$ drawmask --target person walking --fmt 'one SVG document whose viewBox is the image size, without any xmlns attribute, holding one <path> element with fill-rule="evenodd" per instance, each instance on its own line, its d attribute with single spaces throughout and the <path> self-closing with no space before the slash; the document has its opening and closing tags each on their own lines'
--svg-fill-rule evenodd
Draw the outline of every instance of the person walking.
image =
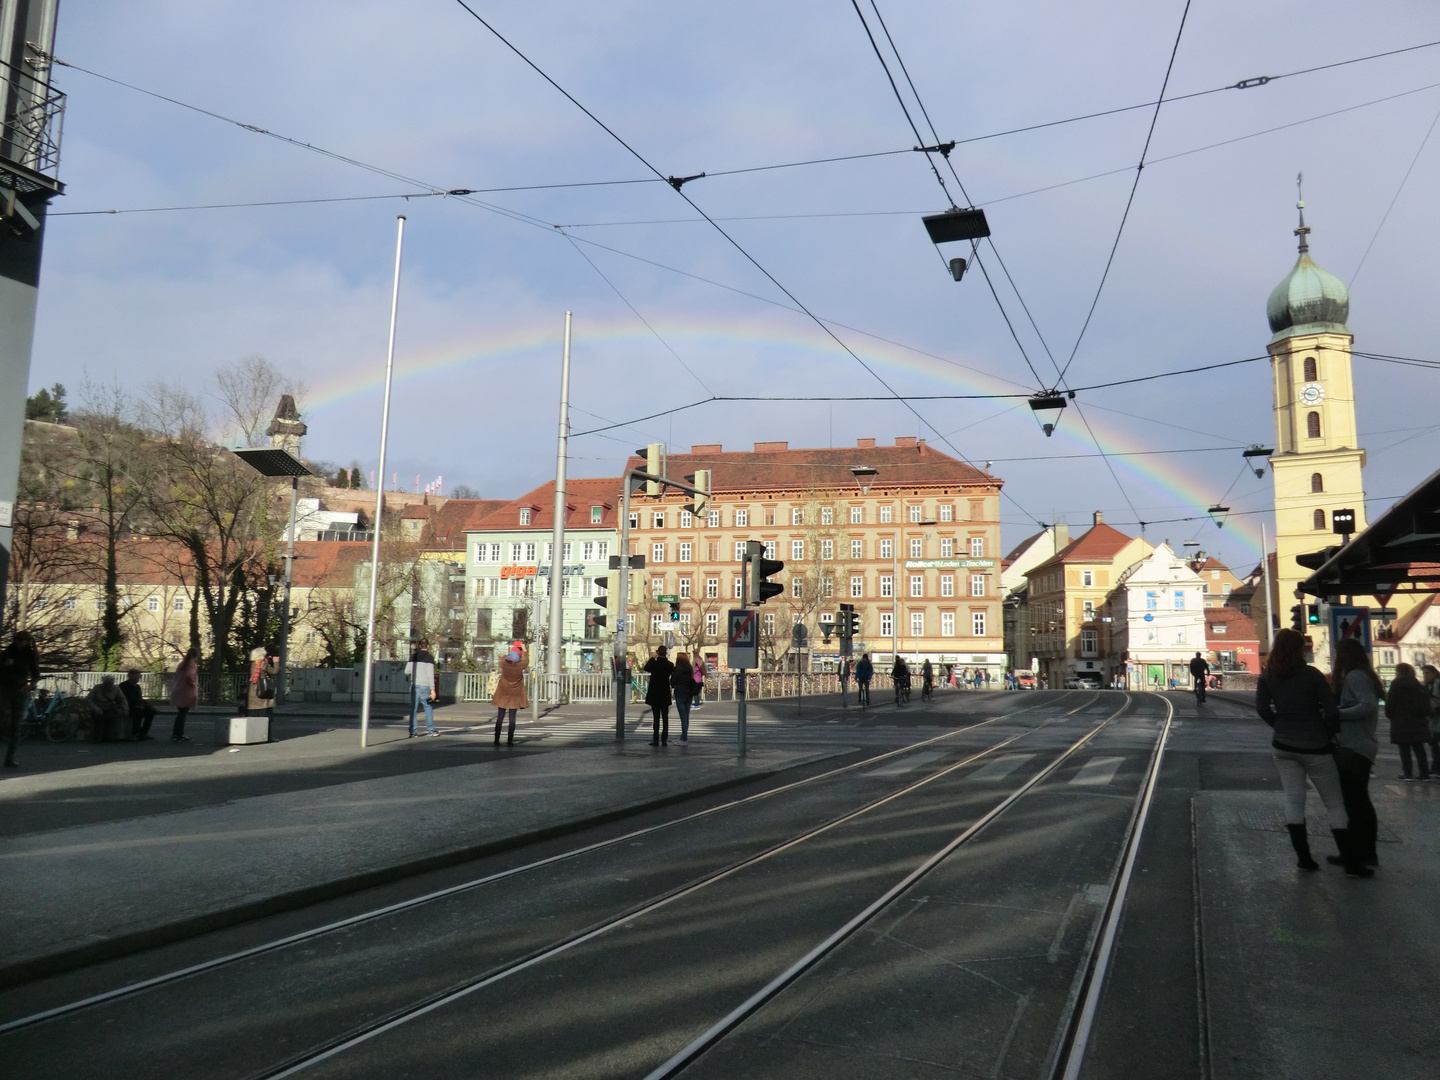
<svg viewBox="0 0 1440 1080">
<path fill-rule="evenodd" d="M 667 659 L 667 648 L 662 645 L 657 647 L 655 655 L 645 663 L 642 670 L 651 676 L 644 701 L 652 708 L 653 735 L 650 745 L 668 745 L 668 714 L 671 701 L 671 680 L 676 666 Z"/>
<path fill-rule="evenodd" d="M 1399 663 L 1385 698 L 1385 714 L 1389 721 L 1389 741 L 1398 746 L 1403 772 L 1398 778 L 1403 781 L 1427 781 L 1432 779 L 1432 764 L 1427 762 L 1426 743 L 1430 739 L 1428 718 L 1431 696 L 1418 680 L 1414 668 L 1408 663 Z M 1418 775 L 1412 775 L 1412 754 L 1415 759 Z"/>
<path fill-rule="evenodd" d="M 409 738 L 417 737 L 418 710 L 423 706 L 427 727 L 426 736 L 438 737 L 439 733 L 435 726 L 433 704 L 436 699 L 435 684 L 435 662 L 428 639 L 422 638 L 413 653 L 410 665 L 410 695 Z"/>
<path fill-rule="evenodd" d="M 854 673 L 857 686 L 857 704 L 863 707 L 870 705 L 870 687 L 874 671 L 868 652 L 865 652 L 855 666 Z"/>
<path fill-rule="evenodd" d="M 186 718 L 190 710 L 198 705 L 199 689 L 199 650 L 191 647 L 180 662 L 174 674 L 170 702 L 177 710 L 172 728 L 171 741 L 190 741 L 184 734 Z"/>
<path fill-rule="evenodd" d="M 1433 665 L 1425 664 L 1422 670 L 1423 684 L 1428 694 L 1428 718 L 1429 740 L 1431 754 L 1432 778 L 1440 774 L 1440 670 Z"/>
<path fill-rule="evenodd" d="M 152 737 L 148 734 L 157 711 L 145 700 L 141 684 L 141 671 L 133 668 L 127 671 L 126 681 L 120 685 L 120 689 L 126 700 L 132 735 L 135 741 L 149 741 Z"/>
<path fill-rule="evenodd" d="M 40 675 L 38 652 L 31 634 L 21 629 L 14 636 L 10 644 L 0 651 L 0 724 L 5 730 L 7 745 L 4 768 L 19 768 L 16 758 L 22 721 L 30 696 Z"/>
<path fill-rule="evenodd" d="M 494 742 L 498 746 L 501 736 L 502 724 L 508 712 L 508 730 L 507 745 L 513 745 L 517 710 L 526 708 L 529 704 L 523 678 L 528 662 L 522 642 L 513 642 L 510 649 L 500 663 L 498 679 L 492 701 L 497 707 Z"/>
<path fill-rule="evenodd" d="M 263 715 L 266 719 L 266 744 L 277 741 L 273 738 L 273 709 L 275 697 L 275 679 L 278 674 L 278 662 L 264 646 L 258 646 L 249 653 L 250 668 L 243 701 L 240 708 L 240 714 L 246 716 L 254 714 Z"/>
<path fill-rule="evenodd" d="M 1334 755 L 1349 823 L 1349 831 L 1357 856 L 1366 868 L 1378 865 L 1376 846 L 1378 826 L 1376 813 L 1368 792 L 1368 784 L 1378 750 L 1377 730 L 1383 686 L 1372 668 L 1369 656 L 1363 645 L 1353 637 L 1338 642 L 1331 679 L 1341 721 Z M 1339 857 L 1331 857 L 1329 861 L 1343 864 L 1344 851 Z"/>
<path fill-rule="evenodd" d="M 1326 810 L 1337 845 L 1346 862 L 1346 873 L 1365 878 L 1374 873 L 1358 858 L 1350 838 L 1349 825 L 1333 750 L 1333 733 L 1340 723 L 1336 705 L 1324 675 L 1304 661 L 1305 638 L 1287 627 L 1276 633 L 1263 673 L 1258 681 L 1255 702 L 1258 716 L 1272 728 L 1272 755 L 1282 782 L 1287 828 L 1300 870 L 1318 870 L 1308 844 L 1305 809 L 1307 777 L 1316 790 Z"/>
<path fill-rule="evenodd" d="M 681 724 L 679 742 L 688 744 L 688 727 L 691 705 L 697 690 L 693 667 L 687 654 L 683 651 L 676 654 L 671 681 L 674 701 Z"/>
</svg>

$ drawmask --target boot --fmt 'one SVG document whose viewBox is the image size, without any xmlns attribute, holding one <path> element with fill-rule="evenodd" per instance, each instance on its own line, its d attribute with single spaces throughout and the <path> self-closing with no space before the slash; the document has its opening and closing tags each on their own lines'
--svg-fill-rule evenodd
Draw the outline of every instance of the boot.
<svg viewBox="0 0 1440 1080">
<path fill-rule="evenodd" d="M 1344 866 L 1346 876 L 1362 878 L 1374 877 L 1374 870 L 1367 866 L 1356 850 L 1352 830 L 1348 829 L 1331 829 L 1340 855 L 1327 857 L 1327 862 Z"/>
<path fill-rule="evenodd" d="M 1319 864 L 1313 859 L 1309 847 L 1305 823 L 1298 824 L 1287 824 L 1287 830 L 1293 847 L 1297 856 L 1297 868 L 1309 871 L 1319 870 Z"/>
</svg>

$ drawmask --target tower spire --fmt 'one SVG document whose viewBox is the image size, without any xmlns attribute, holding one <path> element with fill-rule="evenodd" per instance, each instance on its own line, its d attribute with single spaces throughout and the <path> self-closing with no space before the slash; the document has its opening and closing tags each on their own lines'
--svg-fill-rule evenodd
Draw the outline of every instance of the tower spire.
<svg viewBox="0 0 1440 1080">
<path fill-rule="evenodd" d="M 1303 199 L 1303 172 L 1297 174 L 1297 202 L 1296 206 L 1299 214 L 1299 226 L 1294 230 L 1294 234 L 1299 238 L 1299 253 L 1303 255 L 1308 253 L 1309 247 L 1307 237 L 1311 230 L 1305 223 L 1304 214 L 1305 203 Z"/>
</svg>

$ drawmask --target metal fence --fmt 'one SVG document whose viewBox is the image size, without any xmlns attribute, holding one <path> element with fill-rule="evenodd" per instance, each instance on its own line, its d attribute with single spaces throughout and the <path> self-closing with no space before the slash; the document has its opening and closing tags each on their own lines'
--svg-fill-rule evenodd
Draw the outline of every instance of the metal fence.
<svg viewBox="0 0 1440 1080">
<path fill-rule="evenodd" d="M 124 672 L 77 671 L 51 673 L 41 677 L 41 685 L 57 687 L 69 696 L 84 696 L 107 676 L 113 676 L 118 683 L 126 679 Z M 225 672 L 220 675 L 221 695 L 215 694 L 216 678 L 213 672 L 203 669 L 200 673 L 200 699 L 202 703 L 231 703 L 238 700 L 248 675 L 245 671 Z M 168 700 L 173 686 L 174 673 L 141 672 L 140 683 L 143 696 L 149 700 Z"/>
<path fill-rule="evenodd" d="M 558 675 L 558 682 L 545 674 L 527 671 L 525 675 L 526 696 L 535 697 L 537 681 L 540 685 L 539 699 L 544 704 L 550 705 L 577 702 L 596 702 L 612 700 L 614 695 L 613 680 L 608 672 L 566 672 Z M 456 699 L 463 702 L 488 702 L 493 697 L 498 673 L 457 672 Z"/>
</svg>

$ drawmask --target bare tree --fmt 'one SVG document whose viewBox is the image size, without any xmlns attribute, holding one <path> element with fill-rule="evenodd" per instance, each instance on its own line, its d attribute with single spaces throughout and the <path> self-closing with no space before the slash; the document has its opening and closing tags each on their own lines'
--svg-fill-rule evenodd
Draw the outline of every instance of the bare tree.
<svg viewBox="0 0 1440 1080">
<path fill-rule="evenodd" d="M 290 393 L 299 407 L 308 389 L 302 381 L 282 371 L 263 357 L 250 356 L 223 365 L 216 370 L 215 379 L 219 399 L 223 406 L 221 422 L 221 441 L 237 440 L 249 447 L 260 445 L 264 439 L 264 433 L 282 394 Z"/>
</svg>

